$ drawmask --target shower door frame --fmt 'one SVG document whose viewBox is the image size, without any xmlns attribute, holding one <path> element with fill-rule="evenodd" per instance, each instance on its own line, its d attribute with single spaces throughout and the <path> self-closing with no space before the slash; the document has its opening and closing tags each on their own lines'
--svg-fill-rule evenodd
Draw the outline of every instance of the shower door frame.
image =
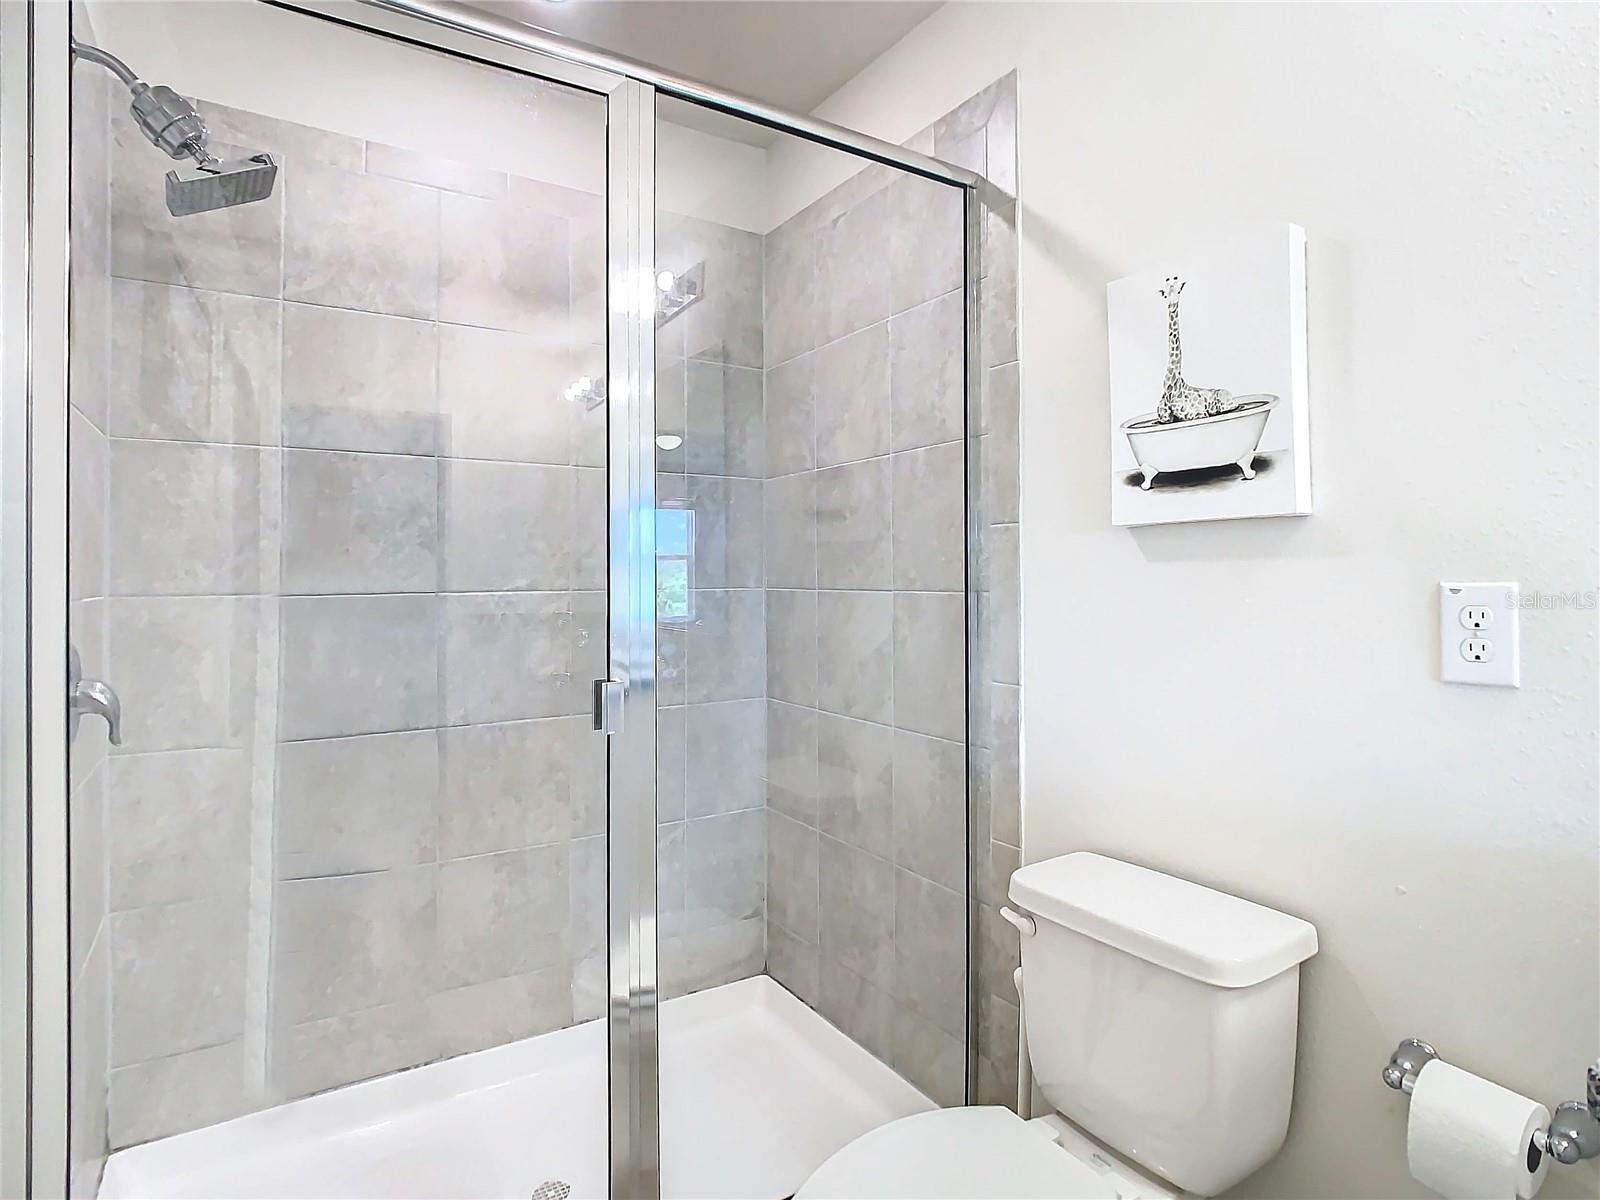
<svg viewBox="0 0 1600 1200">
<path fill-rule="evenodd" d="M 978 545 L 981 360 L 979 261 L 986 181 L 973 172 L 815 118 L 794 114 L 504 19 L 434 0 L 262 0 L 283 9 L 594 93 L 606 102 L 608 627 L 610 682 L 621 699 L 607 719 L 607 910 L 610 1194 L 615 1198 L 660 1196 L 658 982 L 656 952 L 656 741 L 654 356 L 655 97 L 672 96 L 950 186 L 964 193 L 967 627 L 968 757 L 974 741 L 975 648 L 981 612 L 970 568 Z M 65 1195 L 70 1150 L 66 669 L 71 77 L 69 4 L 64 0 L 0 2 L 0 505 L 0 1195 Z M 973 849 L 974 800 L 968 769 L 967 1075 L 971 1099 L 978 1061 L 979 874 L 987 866 Z"/>
</svg>

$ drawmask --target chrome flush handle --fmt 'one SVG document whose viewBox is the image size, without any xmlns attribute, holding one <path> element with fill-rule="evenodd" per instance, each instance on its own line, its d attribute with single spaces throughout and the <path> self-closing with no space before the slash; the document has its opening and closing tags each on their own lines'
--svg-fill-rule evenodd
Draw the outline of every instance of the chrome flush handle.
<svg viewBox="0 0 1600 1200">
<path fill-rule="evenodd" d="M 107 722 L 109 744 L 121 746 L 121 708 L 119 699 L 111 687 L 102 681 L 82 679 L 80 656 L 75 647 L 69 645 L 67 703 L 69 744 L 75 740 L 81 715 L 89 712 L 101 717 Z"/>
</svg>

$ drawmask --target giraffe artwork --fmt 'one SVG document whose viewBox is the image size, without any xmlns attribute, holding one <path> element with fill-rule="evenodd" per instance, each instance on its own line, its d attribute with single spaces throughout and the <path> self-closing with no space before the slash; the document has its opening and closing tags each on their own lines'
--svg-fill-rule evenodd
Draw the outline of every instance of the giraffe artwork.
<svg viewBox="0 0 1600 1200">
<path fill-rule="evenodd" d="M 1305 330 L 1304 232 L 1297 227 L 1277 225 L 1108 285 L 1112 426 L 1112 523 L 1130 525 L 1306 513 L 1310 511 Z M 1195 386 L 1186 375 L 1206 383 L 1227 383 L 1229 387 Z"/>
<path fill-rule="evenodd" d="M 1179 320 L 1179 302 L 1185 283 L 1176 277 L 1168 277 L 1159 293 L 1167 304 L 1168 363 L 1156 412 L 1158 422 L 1164 424 L 1214 415 L 1235 410 L 1239 406 L 1226 389 L 1198 389 L 1184 381 L 1181 371 L 1181 342 Z M 1251 471 L 1246 477 L 1254 477 Z"/>
</svg>

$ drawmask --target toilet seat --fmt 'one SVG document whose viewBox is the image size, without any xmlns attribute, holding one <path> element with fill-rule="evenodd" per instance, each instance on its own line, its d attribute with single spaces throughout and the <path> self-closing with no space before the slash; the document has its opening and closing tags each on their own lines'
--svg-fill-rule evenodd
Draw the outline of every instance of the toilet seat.
<svg viewBox="0 0 1600 1200">
<path fill-rule="evenodd" d="M 988 1198 L 1079 1200 L 1115 1200 L 1120 1192 L 1107 1176 L 1061 1147 L 1049 1136 L 1002 1107 L 968 1107 L 936 1110 L 899 1119 L 861 1136 L 827 1160 L 795 1194 L 795 1200 L 982 1200 Z"/>
</svg>

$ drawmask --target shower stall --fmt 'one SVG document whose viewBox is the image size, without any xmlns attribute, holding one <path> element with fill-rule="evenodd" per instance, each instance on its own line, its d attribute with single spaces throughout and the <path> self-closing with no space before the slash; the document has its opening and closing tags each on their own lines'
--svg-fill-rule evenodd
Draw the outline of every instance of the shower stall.
<svg viewBox="0 0 1600 1200">
<path fill-rule="evenodd" d="M 0 4 L 0 1192 L 44 1196 L 789 1196 L 830 1153 L 880 1123 L 936 1105 L 1015 1102 L 1017 951 L 993 905 L 1019 855 L 1015 89 L 1000 79 L 898 146 L 765 106 L 466 7 L 423 0 L 146 0 Z"/>
</svg>

